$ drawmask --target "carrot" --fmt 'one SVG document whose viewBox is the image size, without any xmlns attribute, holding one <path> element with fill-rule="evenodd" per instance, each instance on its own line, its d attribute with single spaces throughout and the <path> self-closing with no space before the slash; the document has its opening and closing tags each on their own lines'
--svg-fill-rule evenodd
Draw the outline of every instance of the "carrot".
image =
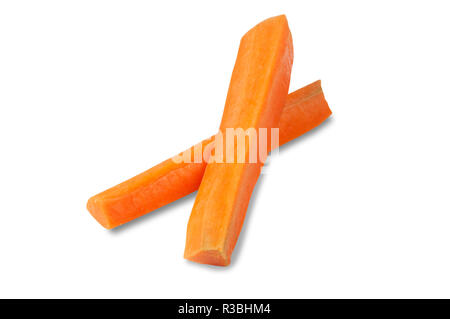
<svg viewBox="0 0 450 319">
<path fill-rule="evenodd" d="M 279 142 L 280 146 L 289 142 L 294 139 L 315 128 L 328 118 L 332 113 L 325 99 L 321 85 L 321 81 L 319 80 L 289 94 L 282 112 L 279 124 Z"/>
<path fill-rule="evenodd" d="M 90 198 L 87 207 L 92 216 L 105 228 L 110 229 L 135 219 L 185 196 L 197 190 L 199 186 L 207 164 L 203 159 L 201 163 L 175 163 L 171 158 L 148 170 L 126 181 Z M 281 117 L 279 127 L 279 140 L 280 146 L 294 139 L 321 124 L 331 113 L 323 93 L 320 81 L 317 81 L 288 95 Z M 205 147 L 213 140 L 213 136 L 198 143 Z M 189 149 L 193 151 L 194 145 Z"/>
<path fill-rule="evenodd" d="M 230 144 L 226 132 L 228 128 L 256 129 L 265 128 L 269 129 L 278 127 L 283 107 L 287 98 L 293 57 L 292 40 L 286 17 L 281 15 L 262 22 L 246 33 L 242 39 L 229 87 L 220 129 L 226 140 L 225 144 Z M 224 266 L 228 265 L 242 226 L 251 194 L 259 176 L 263 161 L 260 157 L 254 164 L 246 159 L 245 162 L 221 163 L 214 162 L 208 163 L 189 219 L 186 239 L 185 258 L 195 262 Z M 250 152 L 249 143 L 245 143 L 244 148 L 246 156 Z M 239 151 L 234 144 L 235 154 Z M 257 138 L 261 134 L 257 131 Z"/>
</svg>

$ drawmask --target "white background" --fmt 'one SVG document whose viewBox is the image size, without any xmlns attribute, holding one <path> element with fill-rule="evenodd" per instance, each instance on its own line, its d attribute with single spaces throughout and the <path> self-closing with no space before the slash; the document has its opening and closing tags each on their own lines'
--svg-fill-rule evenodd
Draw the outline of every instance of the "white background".
<svg viewBox="0 0 450 319">
<path fill-rule="evenodd" d="M 449 4 L 444 1 L 379 1 L 370 3 L 359 1 L 229 1 L 223 2 L 73 1 L 2 1 L 0 5 L 0 297 L 145 297 L 149 298 L 238 297 L 346 297 L 450 297 L 450 192 Z M 104 230 L 85 210 L 87 198 L 152 166 L 216 132 L 220 122 L 229 81 L 241 36 L 258 22 L 285 12 L 293 35 L 295 56 L 290 91 L 321 78 L 325 95 L 334 114 L 324 125 L 280 150 L 279 156 L 270 163 L 255 189 L 241 236 L 229 267 L 221 268 L 194 264 L 183 259 L 186 226 L 194 199 L 194 194 L 113 231 Z"/>
</svg>

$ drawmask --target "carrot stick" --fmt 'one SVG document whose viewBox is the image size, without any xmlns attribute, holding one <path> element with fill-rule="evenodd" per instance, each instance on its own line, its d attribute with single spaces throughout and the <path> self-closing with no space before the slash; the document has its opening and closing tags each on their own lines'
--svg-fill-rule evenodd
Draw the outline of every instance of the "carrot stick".
<svg viewBox="0 0 450 319">
<path fill-rule="evenodd" d="M 225 144 L 234 144 L 234 155 L 239 152 L 238 145 L 227 134 L 227 130 L 239 128 L 252 130 L 259 140 L 260 128 L 270 129 L 278 127 L 283 107 L 286 101 L 289 85 L 293 57 L 292 40 L 286 17 L 281 15 L 262 22 L 246 33 L 242 39 L 229 87 L 220 129 L 226 140 Z M 223 266 L 228 265 L 242 226 L 251 194 L 260 174 L 264 159 L 259 158 L 253 163 L 247 159 L 243 162 L 238 162 L 235 157 L 233 162 L 220 163 L 214 162 L 208 163 L 189 219 L 186 239 L 185 258 L 195 262 Z M 249 143 L 245 143 L 243 149 L 246 155 L 251 153 Z"/>
<path fill-rule="evenodd" d="M 202 163 L 176 163 L 171 159 L 169 159 L 126 181 L 90 198 L 87 206 L 89 211 L 96 220 L 107 229 L 111 229 L 141 216 L 179 199 L 197 190 L 199 186 L 206 167 L 206 162 L 202 159 Z M 280 146 L 298 137 L 319 125 L 330 116 L 331 112 L 325 99 L 319 80 L 288 95 L 281 117 L 279 127 L 279 140 Z M 213 140 L 213 136 L 201 142 L 202 146 L 206 147 Z M 193 151 L 194 145 L 189 149 Z"/>
</svg>

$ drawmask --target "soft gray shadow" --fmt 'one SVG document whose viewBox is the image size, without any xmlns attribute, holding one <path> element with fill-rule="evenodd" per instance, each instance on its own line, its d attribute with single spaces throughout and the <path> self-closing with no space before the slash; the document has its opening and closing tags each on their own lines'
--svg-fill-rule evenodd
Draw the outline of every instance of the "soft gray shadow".
<svg viewBox="0 0 450 319">
<path fill-rule="evenodd" d="M 196 191 L 188 195 L 175 201 L 149 213 L 115 228 L 108 231 L 114 235 L 118 235 L 124 231 L 128 231 L 134 227 L 139 223 L 143 222 L 147 222 L 155 218 L 161 214 L 166 214 L 174 208 L 178 207 L 190 202 L 192 207 L 192 205 L 196 195 L 197 191 Z"/>
<path fill-rule="evenodd" d="M 247 230 L 247 226 L 253 214 L 254 209 L 257 198 L 261 188 L 264 182 L 265 176 L 264 174 L 261 174 L 256 185 L 255 185 L 247 210 L 243 226 L 242 227 L 240 235 L 232 255 L 231 261 L 229 266 L 233 266 L 240 257 L 242 252 L 243 246 L 245 244 L 248 231 Z"/>
</svg>

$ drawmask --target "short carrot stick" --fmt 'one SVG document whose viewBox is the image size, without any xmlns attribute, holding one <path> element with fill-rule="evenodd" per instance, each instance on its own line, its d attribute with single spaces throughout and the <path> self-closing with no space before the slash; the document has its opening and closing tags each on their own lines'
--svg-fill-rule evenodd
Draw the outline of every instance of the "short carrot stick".
<svg viewBox="0 0 450 319">
<path fill-rule="evenodd" d="M 246 33 L 241 41 L 227 96 L 220 129 L 226 140 L 224 144 L 234 146 L 234 154 L 240 152 L 246 156 L 251 153 L 249 142 L 240 148 L 234 141 L 234 137 L 227 134 L 232 129 L 251 130 L 259 142 L 261 129 L 272 129 L 278 127 L 282 112 L 288 93 L 293 56 L 292 40 L 286 17 L 281 15 L 262 22 Z M 240 163 L 235 157 L 232 162 L 221 163 L 217 162 L 208 163 L 198 191 L 188 224 L 184 257 L 189 260 L 200 263 L 222 266 L 228 265 L 242 226 L 250 198 L 265 160 L 260 158 L 253 162 L 246 159 Z"/>
<path fill-rule="evenodd" d="M 90 198 L 87 207 L 92 216 L 105 228 L 110 229 L 128 222 L 181 198 L 197 190 L 199 186 L 207 164 L 203 159 L 201 163 L 176 163 L 171 159 L 169 159 L 128 180 Z M 279 142 L 280 146 L 296 138 L 318 126 L 332 114 L 325 99 L 319 80 L 289 94 L 282 112 L 279 127 Z M 213 140 L 213 136 L 201 142 L 204 147 Z"/>
</svg>

